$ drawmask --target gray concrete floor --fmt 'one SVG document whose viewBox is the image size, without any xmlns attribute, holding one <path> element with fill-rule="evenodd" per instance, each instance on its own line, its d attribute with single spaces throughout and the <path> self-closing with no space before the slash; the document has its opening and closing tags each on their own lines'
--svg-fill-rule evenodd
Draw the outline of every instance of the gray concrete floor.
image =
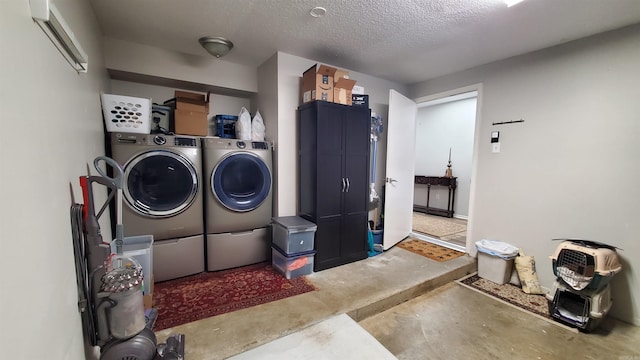
<svg viewBox="0 0 640 360">
<path fill-rule="evenodd" d="M 594 332 L 587 334 L 568 329 L 494 300 L 487 296 L 453 282 L 365 320 L 358 323 L 399 359 L 601 359 L 640 360 L 640 328 L 607 317 Z"/>
<path fill-rule="evenodd" d="M 593 334 L 579 334 L 540 319 L 451 282 L 477 270 L 475 258 L 465 256 L 440 263 L 396 247 L 380 255 L 353 263 L 311 274 L 306 278 L 318 289 L 311 292 L 163 330 L 156 333 L 159 342 L 163 342 L 169 334 L 185 333 L 185 358 L 192 360 L 228 358 L 314 326 L 341 314 L 348 314 L 394 355 L 400 359 L 561 359 L 569 358 L 639 360 L 640 350 L 632 350 L 640 335 L 639 328 L 610 320 L 604 322 L 601 331 Z M 605 348 L 616 349 L 605 353 Z"/>
</svg>

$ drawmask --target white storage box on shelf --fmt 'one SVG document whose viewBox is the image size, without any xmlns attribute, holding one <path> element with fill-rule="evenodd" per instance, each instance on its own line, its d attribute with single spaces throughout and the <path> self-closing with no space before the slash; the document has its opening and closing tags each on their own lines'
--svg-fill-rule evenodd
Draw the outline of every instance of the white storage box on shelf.
<svg viewBox="0 0 640 360">
<path fill-rule="evenodd" d="M 141 98 L 110 94 L 101 94 L 101 98 L 104 121 L 108 132 L 120 132 L 149 134 L 151 130 L 151 123 L 152 103 L 151 99 Z"/>
<path fill-rule="evenodd" d="M 295 254 L 287 254 L 275 246 L 272 246 L 272 261 L 273 267 L 288 279 L 290 279 L 313 273 L 315 252 L 313 250 Z"/>
<path fill-rule="evenodd" d="M 578 328 L 586 332 L 594 330 L 608 313 L 613 305 L 612 301 L 609 284 L 604 285 L 598 292 L 586 291 L 576 291 L 567 286 L 560 279 L 556 279 L 550 291 L 546 296 L 548 302 L 550 315 L 561 322 Z"/>
<path fill-rule="evenodd" d="M 285 217 L 274 217 L 272 227 L 272 240 L 274 244 L 286 254 L 292 254 L 314 250 L 314 242 L 315 232 L 317 228 L 316 224 L 297 216 L 287 216 Z"/>
<path fill-rule="evenodd" d="M 132 257 L 142 266 L 143 276 L 143 294 L 146 295 L 152 292 L 153 264 L 153 235 L 141 235 L 139 236 L 123 237 L 123 257 Z M 117 252 L 115 239 L 110 243 L 112 254 L 116 254 Z"/>
<path fill-rule="evenodd" d="M 562 280 L 568 286 L 576 290 L 598 290 L 610 282 L 613 276 L 621 271 L 622 268 L 615 248 L 611 246 L 591 241 L 572 239 L 568 239 L 558 245 L 554 253 L 551 257 L 554 275 Z"/>
<path fill-rule="evenodd" d="M 478 251 L 478 276 L 498 284 L 504 284 L 510 281 L 512 273 L 514 260 L 518 253 L 518 248 L 503 242 L 484 239 L 476 242 L 476 247 Z"/>
</svg>

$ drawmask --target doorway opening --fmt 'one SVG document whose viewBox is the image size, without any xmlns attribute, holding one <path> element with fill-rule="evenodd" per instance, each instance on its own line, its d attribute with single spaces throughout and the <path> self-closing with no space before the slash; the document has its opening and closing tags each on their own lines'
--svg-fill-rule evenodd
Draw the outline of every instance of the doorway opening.
<svg viewBox="0 0 640 360">
<path fill-rule="evenodd" d="M 473 197 L 472 184 L 472 175 L 475 171 L 477 129 L 479 125 L 479 101 L 481 84 L 470 86 L 417 99 L 415 172 L 416 180 L 414 186 L 414 207 L 411 236 L 459 251 L 468 252 L 469 247 L 468 232 L 471 219 L 471 205 Z"/>
</svg>

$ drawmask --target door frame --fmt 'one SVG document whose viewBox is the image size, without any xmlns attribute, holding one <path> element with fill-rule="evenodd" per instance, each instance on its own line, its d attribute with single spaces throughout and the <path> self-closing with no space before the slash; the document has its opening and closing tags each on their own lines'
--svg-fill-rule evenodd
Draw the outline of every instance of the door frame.
<svg viewBox="0 0 640 360">
<path fill-rule="evenodd" d="M 480 134 L 480 130 L 483 99 L 483 83 L 474 84 L 441 92 L 426 96 L 415 98 L 413 99 L 418 105 L 423 103 L 441 99 L 451 96 L 459 95 L 465 93 L 477 91 L 474 137 L 471 171 L 471 180 L 469 198 L 469 210 L 467 228 L 466 252 L 471 253 L 474 248 L 475 241 L 473 241 L 472 236 L 474 230 L 475 220 L 474 212 L 475 208 L 475 201 L 477 189 L 475 179 L 477 178 L 479 153 L 481 140 Z M 447 244 L 436 241 L 438 244 L 451 247 L 451 244 Z"/>
</svg>

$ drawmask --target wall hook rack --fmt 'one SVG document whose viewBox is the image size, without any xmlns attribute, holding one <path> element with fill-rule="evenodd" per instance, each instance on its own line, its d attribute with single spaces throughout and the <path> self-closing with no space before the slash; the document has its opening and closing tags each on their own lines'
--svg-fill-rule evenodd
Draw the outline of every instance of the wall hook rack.
<svg viewBox="0 0 640 360">
<path fill-rule="evenodd" d="M 519 123 L 523 123 L 524 121 L 524 119 L 518 119 L 520 120 L 515 120 L 503 122 L 495 122 L 491 124 L 493 125 L 501 125 L 508 124 Z"/>
</svg>

